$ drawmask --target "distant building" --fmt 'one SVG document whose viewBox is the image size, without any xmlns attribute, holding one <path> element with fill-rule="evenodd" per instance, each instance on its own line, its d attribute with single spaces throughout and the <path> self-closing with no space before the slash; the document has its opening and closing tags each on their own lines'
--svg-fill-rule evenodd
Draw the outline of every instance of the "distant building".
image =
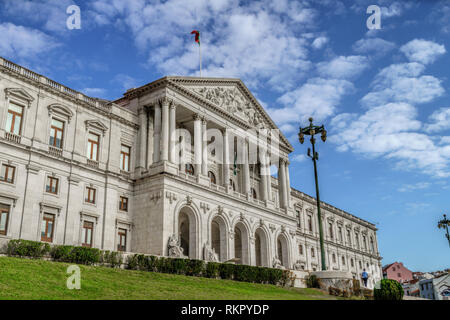
<svg viewBox="0 0 450 320">
<path fill-rule="evenodd" d="M 439 300 L 450 300 L 450 274 L 447 273 L 435 278 L 420 280 L 419 283 L 420 297 L 428 299 Z"/>
<path fill-rule="evenodd" d="M 407 296 L 420 297 L 419 283 L 419 279 L 412 279 L 414 280 L 406 281 L 402 284 L 402 286 L 404 291 L 404 295 Z"/>
<path fill-rule="evenodd" d="M 394 262 L 394 263 L 387 265 L 383 267 L 383 278 L 391 279 L 396 280 L 401 283 L 413 280 L 413 272 L 408 269 L 400 262 Z"/>
</svg>

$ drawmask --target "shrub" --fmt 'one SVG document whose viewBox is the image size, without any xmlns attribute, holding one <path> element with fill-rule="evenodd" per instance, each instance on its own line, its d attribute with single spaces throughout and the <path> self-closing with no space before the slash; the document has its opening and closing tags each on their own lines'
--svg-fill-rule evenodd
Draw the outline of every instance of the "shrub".
<svg viewBox="0 0 450 320">
<path fill-rule="evenodd" d="M 106 263 L 110 265 L 112 267 L 120 267 L 123 261 L 123 257 L 121 253 L 120 252 L 112 251 L 103 251 L 100 256 L 100 260 L 102 263 Z"/>
<path fill-rule="evenodd" d="M 374 291 L 374 299 L 377 300 L 402 300 L 404 292 L 401 285 L 398 281 L 390 279 L 381 279 L 379 288 L 375 288 Z"/>
<path fill-rule="evenodd" d="M 219 274 L 221 279 L 226 279 L 230 280 L 234 278 L 233 277 L 234 264 L 226 263 L 221 263 L 219 267 Z"/>
<path fill-rule="evenodd" d="M 205 276 L 209 278 L 217 278 L 219 277 L 219 273 L 220 263 L 214 262 L 208 262 L 206 265 Z"/>
<path fill-rule="evenodd" d="M 52 258 L 57 261 L 68 262 L 73 262 L 73 258 L 71 255 L 72 251 L 74 248 L 74 246 L 62 245 L 57 245 L 52 248 L 51 253 L 50 253 Z"/>
<path fill-rule="evenodd" d="M 71 260 L 70 262 L 82 264 L 92 264 L 99 263 L 100 261 L 101 252 L 100 250 L 96 248 L 80 247 L 74 247 L 71 253 Z"/>
<path fill-rule="evenodd" d="M 47 243 L 33 241 L 20 239 L 15 240 L 10 240 L 7 247 L 7 254 L 11 256 L 29 257 L 38 258 L 42 257 L 50 252 L 50 245 Z"/>
<path fill-rule="evenodd" d="M 306 279 L 306 283 L 308 288 L 320 288 L 320 285 L 319 280 L 316 275 L 309 275 Z"/>
</svg>

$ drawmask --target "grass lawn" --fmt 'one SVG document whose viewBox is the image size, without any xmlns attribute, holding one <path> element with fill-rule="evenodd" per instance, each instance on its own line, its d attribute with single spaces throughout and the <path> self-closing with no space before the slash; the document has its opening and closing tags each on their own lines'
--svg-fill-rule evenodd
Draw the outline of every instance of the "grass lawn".
<svg viewBox="0 0 450 320">
<path fill-rule="evenodd" d="M 95 267 L 80 265 L 81 273 L 81 290 L 70 290 L 66 288 L 66 281 L 69 276 L 66 272 L 67 268 L 70 264 L 64 263 L 8 257 L 0 257 L 0 299 L 83 299 L 87 300 L 98 299 L 112 300 L 117 299 L 176 300 L 210 300 L 232 299 L 290 300 L 311 300 L 336 299 L 336 297 L 327 295 L 320 291 L 315 289 L 281 288 L 273 285 L 254 284 L 227 280 L 221 280 L 139 271 L 126 270 L 103 267 Z"/>
</svg>

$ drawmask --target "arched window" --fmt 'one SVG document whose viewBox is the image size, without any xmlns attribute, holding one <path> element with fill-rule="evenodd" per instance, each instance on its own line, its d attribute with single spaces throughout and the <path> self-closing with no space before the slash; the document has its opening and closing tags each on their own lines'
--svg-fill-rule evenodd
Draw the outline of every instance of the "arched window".
<svg viewBox="0 0 450 320">
<path fill-rule="evenodd" d="M 253 188 L 251 188 L 251 192 L 253 199 L 257 199 L 257 194 L 255 189 Z"/>
<path fill-rule="evenodd" d="M 190 175 L 194 175 L 195 171 L 194 173 L 194 168 L 192 164 L 186 164 L 185 167 L 185 172 Z"/>
<path fill-rule="evenodd" d="M 209 178 L 211 183 L 213 184 L 217 184 L 216 182 L 216 178 L 215 174 L 211 171 L 208 172 L 208 176 Z"/>
</svg>

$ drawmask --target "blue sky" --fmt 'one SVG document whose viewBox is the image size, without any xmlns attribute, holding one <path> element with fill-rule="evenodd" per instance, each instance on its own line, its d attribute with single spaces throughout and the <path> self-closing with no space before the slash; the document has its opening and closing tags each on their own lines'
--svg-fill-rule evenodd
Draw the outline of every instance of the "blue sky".
<svg viewBox="0 0 450 320">
<path fill-rule="evenodd" d="M 376 224 L 383 265 L 399 260 L 412 270 L 430 271 L 450 267 L 450 249 L 442 231 L 437 229 L 437 222 L 445 211 L 450 215 L 450 67 L 450 1 L 339 1 L 329 0 L 299 1 L 169 0 L 165 1 L 123 0 L 44 0 L 40 1 L 2 0 L 0 4 L 0 55 L 32 69 L 68 86 L 92 96 L 108 99 L 119 98 L 126 89 L 139 86 L 166 75 L 198 75 L 198 48 L 189 32 L 196 28 L 202 32 L 203 75 L 213 77 L 240 77 L 272 116 L 294 147 L 290 169 L 292 186 L 314 196 L 313 166 L 305 156 L 307 145 L 299 145 L 296 136 L 299 124 L 305 126 L 310 115 L 327 128 L 329 138 L 326 143 L 319 142 L 319 175 L 322 200 Z M 374 4 L 381 8 L 381 30 L 369 30 L 366 25 L 368 6 Z M 81 8 L 81 30 L 69 30 L 66 25 L 68 7 L 74 4 Z"/>
</svg>

